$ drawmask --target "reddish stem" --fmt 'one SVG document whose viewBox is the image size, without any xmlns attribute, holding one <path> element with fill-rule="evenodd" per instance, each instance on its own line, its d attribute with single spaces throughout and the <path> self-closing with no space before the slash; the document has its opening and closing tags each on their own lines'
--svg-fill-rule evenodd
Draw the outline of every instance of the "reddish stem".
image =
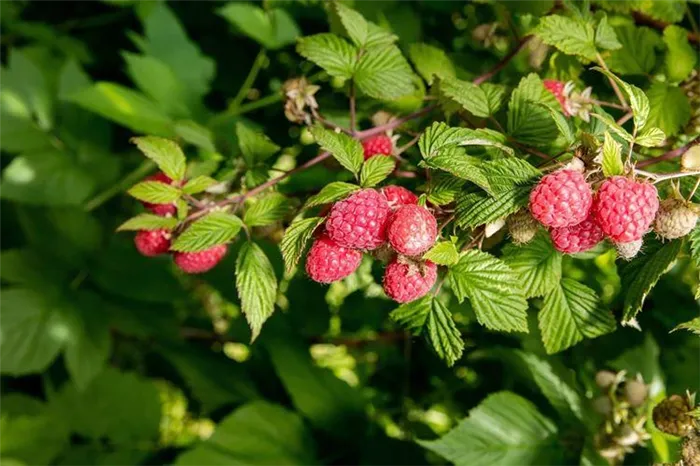
<svg viewBox="0 0 700 466">
<path fill-rule="evenodd" d="M 672 150 L 660 156 L 642 161 L 637 163 L 636 166 L 640 168 L 654 164 L 664 161 L 673 159 L 681 156 L 688 150 L 692 147 L 696 145 L 700 144 L 700 135 L 687 144 L 681 147 Z"/>
<path fill-rule="evenodd" d="M 479 76 L 473 80 L 473 83 L 478 85 L 490 79 L 494 76 L 509 63 L 532 38 L 532 35 L 529 35 L 522 38 L 516 46 L 488 72 Z"/>
</svg>

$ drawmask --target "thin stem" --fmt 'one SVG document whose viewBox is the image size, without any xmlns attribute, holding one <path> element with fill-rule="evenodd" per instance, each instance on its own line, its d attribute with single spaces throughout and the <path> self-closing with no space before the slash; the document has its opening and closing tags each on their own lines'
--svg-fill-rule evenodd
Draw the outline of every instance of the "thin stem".
<svg viewBox="0 0 700 466">
<path fill-rule="evenodd" d="M 353 136 L 356 132 L 356 99 L 355 86 L 354 81 L 351 81 L 350 86 L 349 107 L 350 105 L 350 132 Z"/>
<path fill-rule="evenodd" d="M 612 78 L 608 78 L 610 83 L 611 84 L 618 99 L 625 109 L 629 108 L 628 104 L 624 96 L 619 88 L 617 84 Z M 597 58 L 599 63 L 603 69 L 609 72 L 610 71 L 602 56 L 597 52 Z"/>
<path fill-rule="evenodd" d="M 500 132 L 505 133 L 505 131 L 503 127 L 498 121 L 497 119 L 492 116 L 490 116 L 489 119 L 492 122 L 492 124 L 493 122 Z"/>
<path fill-rule="evenodd" d="M 615 108 L 621 110 L 627 110 L 626 108 L 621 105 L 610 102 L 598 100 L 596 99 L 589 99 L 589 102 L 600 106 L 605 107 Z"/>
<path fill-rule="evenodd" d="M 531 154 L 548 161 L 552 159 L 551 156 L 538 150 L 525 145 L 515 140 L 511 139 L 509 141 L 519 148 Z"/>
<path fill-rule="evenodd" d="M 323 125 L 327 127 L 328 128 L 335 130 L 339 130 L 346 134 L 351 135 L 353 135 L 351 131 L 340 126 L 327 120 L 318 113 L 316 111 L 314 114 L 314 119 L 315 119 Z"/>
<path fill-rule="evenodd" d="M 283 97 L 281 93 L 275 93 L 259 99 L 239 106 L 236 111 L 234 115 L 240 115 L 281 101 Z"/>
<path fill-rule="evenodd" d="M 252 86 L 267 58 L 265 49 L 261 48 L 254 61 L 249 72 L 237 94 L 229 106 L 230 109 L 237 109 L 248 94 L 248 92 Z"/>
<path fill-rule="evenodd" d="M 92 211 L 111 199 L 113 197 L 126 190 L 142 179 L 156 167 L 155 163 L 149 160 L 147 160 L 142 162 L 139 166 L 116 183 L 94 197 L 84 205 L 84 210 L 88 212 Z"/>
<path fill-rule="evenodd" d="M 514 48 L 504 57 L 490 70 L 474 79 L 473 83 L 478 85 L 490 79 L 494 76 L 509 63 L 532 38 L 532 35 L 529 35 L 522 38 Z"/>
<path fill-rule="evenodd" d="M 382 125 L 365 130 L 356 132 L 356 137 L 361 140 L 396 128 L 407 122 L 425 115 L 438 107 L 435 105 L 431 105 L 403 117 L 396 119 L 394 119 Z"/>
<path fill-rule="evenodd" d="M 647 166 L 675 158 L 680 157 L 688 150 L 692 147 L 700 143 L 700 135 L 687 144 L 679 148 L 670 151 L 660 156 L 650 159 L 645 160 L 637 163 L 637 167 L 641 168 Z"/>
<path fill-rule="evenodd" d="M 634 145 L 634 141 L 637 135 L 637 126 L 635 125 L 632 136 L 632 142 L 630 142 L 629 146 L 629 150 L 626 162 L 627 166 L 631 163 L 632 159 Z"/>
<path fill-rule="evenodd" d="M 616 123 L 621 126 L 622 125 L 628 121 L 633 117 L 633 113 L 630 111 L 629 111 L 618 120 L 617 121 Z"/>
<path fill-rule="evenodd" d="M 654 184 L 670 180 L 677 179 L 689 176 L 696 176 L 700 175 L 700 171 L 685 172 L 663 173 L 655 173 L 642 170 L 638 169 L 635 169 L 635 174 L 644 176 L 654 181 Z"/>
<path fill-rule="evenodd" d="M 402 146 L 400 146 L 395 152 L 395 156 L 399 156 L 411 147 L 417 143 L 421 136 L 421 134 L 417 134 L 419 135 L 414 136 L 410 141 Z"/>
<path fill-rule="evenodd" d="M 308 168 L 321 162 L 331 156 L 330 152 L 324 152 L 292 170 L 289 171 L 260 185 L 245 193 L 237 196 L 225 199 L 210 205 L 192 214 L 185 219 L 185 222 L 190 222 L 205 215 L 212 209 L 224 207 L 229 205 L 243 202 L 247 198 L 255 195 L 275 185 L 293 174 L 300 172 Z"/>
<path fill-rule="evenodd" d="M 441 232 L 456 216 L 455 212 L 454 214 L 453 212 L 448 218 L 444 220 L 444 221 L 438 228 L 438 232 Z"/>
</svg>

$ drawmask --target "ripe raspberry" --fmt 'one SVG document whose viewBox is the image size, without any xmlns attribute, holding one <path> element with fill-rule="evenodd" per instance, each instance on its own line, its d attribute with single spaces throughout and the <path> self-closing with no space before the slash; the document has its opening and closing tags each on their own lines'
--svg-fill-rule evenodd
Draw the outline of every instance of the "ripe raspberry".
<svg viewBox="0 0 700 466">
<path fill-rule="evenodd" d="M 409 302 L 417 299 L 427 294 L 436 282 L 437 276 L 437 267 L 434 263 L 427 261 L 421 264 L 415 264 L 401 258 L 397 258 L 386 267 L 383 283 L 385 293 L 396 302 L 403 303 Z"/>
<path fill-rule="evenodd" d="M 641 249 L 644 241 L 640 239 L 635 241 L 624 243 L 614 243 L 617 253 L 618 257 L 622 259 L 627 261 L 631 261 L 638 254 Z"/>
<path fill-rule="evenodd" d="M 155 214 L 161 216 L 172 216 L 176 214 L 177 210 L 175 203 L 167 204 L 154 204 L 146 202 L 142 202 L 145 208 L 146 208 Z M 162 172 L 159 172 L 155 174 L 146 178 L 145 181 L 153 181 L 162 183 L 170 185 L 173 181 L 172 179 Z"/>
<path fill-rule="evenodd" d="M 402 254 L 409 256 L 416 256 L 428 250 L 435 242 L 437 235 L 437 222 L 434 216 L 424 207 L 413 205 L 405 205 L 398 208 L 391 217 L 387 229 L 387 237 L 389 242 L 393 249 Z"/>
<path fill-rule="evenodd" d="M 308 253 L 306 260 L 306 271 L 310 278 L 315 281 L 321 283 L 329 283 L 343 279 L 355 271 L 361 262 L 362 257 L 362 253 L 359 251 L 339 246 L 325 234 L 314 242 Z"/>
<path fill-rule="evenodd" d="M 696 428 L 696 421 L 689 413 L 692 407 L 687 398 L 674 394 L 662 401 L 654 407 L 652 415 L 654 423 L 658 429 L 668 434 L 680 437 L 690 434 Z"/>
<path fill-rule="evenodd" d="M 386 198 L 389 205 L 392 209 L 394 209 L 403 205 L 417 204 L 418 198 L 414 193 L 403 187 L 394 185 L 390 185 L 380 189 L 381 194 Z"/>
<path fill-rule="evenodd" d="M 677 199 L 669 198 L 661 202 L 655 218 L 654 226 L 654 230 L 660 237 L 671 240 L 685 236 L 691 232 L 697 223 L 698 215 L 685 201 Z"/>
<path fill-rule="evenodd" d="M 696 432 L 692 432 L 684 438 L 682 443 L 681 454 L 683 461 L 683 466 L 700 466 L 700 435 Z"/>
<path fill-rule="evenodd" d="M 560 104 L 560 105 L 565 116 L 570 116 L 570 113 L 567 108 L 566 103 L 566 96 L 565 91 L 566 83 L 556 80 L 549 79 L 545 79 L 543 82 L 545 88 L 554 95 Z"/>
<path fill-rule="evenodd" d="M 594 207 L 595 219 L 605 234 L 616 243 L 626 243 L 641 239 L 648 231 L 654 219 L 659 206 L 659 202 L 656 189 L 651 183 L 639 182 L 620 176 L 614 176 L 603 182 L 597 193 Z"/>
<path fill-rule="evenodd" d="M 589 250 L 596 246 L 598 243 L 604 239 L 604 234 L 591 215 L 587 219 L 576 225 L 568 227 L 556 228 L 551 229 L 550 234 L 554 247 L 559 251 L 568 254 L 573 254 Z"/>
<path fill-rule="evenodd" d="M 575 225 L 585 220 L 588 216 L 592 203 L 592 194 L 590 186 L 586 183 L 584 175 L 577 171 L 565 169 L 544 176 L 536 187 L 531 191 L 529 208 L 533 217 L 545 226 L 557 228 Z"/>
<path fill-rule="evenodd" d="M 193 274 L 203 273 L 208 271 L 215 267 L 226 254 L 228 250 L 228 245 L 222 244 L 200 252 L 178 252 L 174 253 L 174 260 L 177 266 L 186 273 Z"/>
<path fill-rule="evenodd" d="M 513 243 L 517 245 L 523 245 L 528 243 L 533 239 L 537 232 L 538 225 L 530 213 L 527 209 L 522 209 L 517 212 L 509 216 L 506 221 L 511 238 Z"/>
<path fill-rule="evenodd" d="M 170 239 L 171 236 L 169 231 L 162 229 L 156 230 L 143 230 L 136 233 L 134 240 L 136 247 L 141 254 L 145 256 L 152 257 L 167 253 L 169 250 L 171 242 Z"/>
<path fill-rule="evenodd" d="M 364 150 L 364 159 L 366 160 L 377 154 L 389 156 L 393 153 L 393 142 L 391 138 L 383 133 L 369 138 L 361 142 Z"/>
<path fill-rule="evenodd" d="M 386 226 L 391 211 L 385 198 L 374 189 L 365 189 L 356 192 L 346 199 L 335 204 L 327 217 L 326 224 L 327 235 L 340 246 L 356 249 L 372 250 L 382 245 L 386 240 Z"/>
</svg>

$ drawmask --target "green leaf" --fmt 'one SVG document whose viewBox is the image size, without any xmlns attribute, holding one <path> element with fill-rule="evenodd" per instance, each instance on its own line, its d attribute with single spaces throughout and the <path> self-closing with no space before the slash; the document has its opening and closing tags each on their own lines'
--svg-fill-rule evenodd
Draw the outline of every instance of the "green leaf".
<svg viewBox="0 0 700 466">
<path fill-rule="evenodd" d="M 650 112 L 648 121 L 648 125 L 652 127 L 658 127 L 668 136 L 674 136 L 687 124 L 691 116 L 691 106 L 689 101 L 682 89 L 660 82 L 655 82 L 647 92 L 650 104 Z"/>
<path fill-rule="evenodd" d="M 572 346 L 586 338 L 594 338 L 616 330 L 616 326 L 614 318 L 610 312 L 602 306 L 598 297 L 594 291 L 586 286 L 568 278 L 564 278 L 548 292 L 544 299 L 544 304 L 538 316 L 543 343 L 548 354 L 556 353 Z"/>
<path fill-rule="evenodd" d="M 558 129 L 548 109 L 541 104 L 549 104 L 558 105 L 553 99 L 552 94 L 546 91 L 539 77 L 532 72 L 526 77 L 522 78 L 518 86 L 511 95 L 508 112 L 507 128 L 510 135 L 522 143 L 534 145 L 549 145 L 552 141 L 553 135 L 557 133 Z"/>
<path fill-rule="evenodd" d="M 52 406 L 58 414 L 66 419 L 74 432 L 90 439 L 96 440 L 106 437 L 116 444 L 133 444 L 140 441 L 156 441 L 159 433 L 159 425 L 161 414 L 161 406 L 157 389 L 151 381 L 130 373 L 123 373 L 111 368 L 103 370 L 83 391 L 70 384 L 65 384 L 52 402 Z"/>
<path fill-rule="evenodd" d="M 335 376 L 329 369 L 318 366 L 311 356 L 307 342 L 293 331 L 291 325 L 275 316 L 268 324 L 268 328 L 261 341 L 271 360 L 275 373 L 280 379 L 294 406 L 314 426 L 329 435 L 341 439 L 347 439 L 346 434 L 365 427 L 365 403 L 360 392 Z"/>
<path fill-rule="evenodd" d="M 56 464 L 55 458 L 69 445 L 69 431 L 65 420 L 55 415 L 48 405 L 39 400 L 20 393 L 12 393 L 4 392 L 0 401 L 3 406 L 3 413 L 0 417 L 0 427 L 3 433 L 3 440 L 0 446 L 0 454 L 5 465 Z"/>
<path fill-rule="evenodd" d="M 322 188 L 320 192 L 309 198 L 305 204 L 304 209 L 339 201 L 345 198 L 361 188 L 357 185 L 343 182 L 332 182 Z"/>
<path fill-rule="evenodd" d="M 356 66 L 356 58 L 357 50 L 345 40 L 335 34 L 325 33 L 304 37 L 299 39 L 297 45 L 297 51 L 300 55 L 314 63 L 326 71 L 332 76 L 347 79 L 352 77 Z"/>
<path fill-rule="evenodd" d="M 460 261 L 449 269 L 447 277 L 453 291 L 460 302 L 468 298 L 480 323 L 490 329 L 505 331 L 518 331 L 527 332 L 527 311 L 528 305 L 519 282 L 517 274 L 502 261 L 489 254 L 476 250 L 469 250 L 462 254 Z"/>
<path fill-rule="evenodd" d="M 608 67 L 615 72 L 624 75 L 646 75 L 652 72 L 656 62 L 656 55 L 655 50 L 658 46 L 660 41 L 656 32 L 649 28 L 643 27 L 638 27 L 632 24 L 623 24 L 625 25 L 615 26 L 615 30 L 622 46 L 622 48 L 612 52 L 606 60 Z"/>
<path fill-rule="evenodd" d="M 480 165 L 480 169 L 488 181 L 491 192 L 497 195 L 511 190 L 519 186 L 531 186 L 540 178 L 541 172 L 526 161 L 522 159 L 512 157 L 487 161 Z"/>
<path fill-rule="evenodd" d="M 185 252 L 195 252 L 207 250 L 215 246 L 229 242 L 239 233 L 243 223 L 237 216 L 224 212 L 212 212 L 194 222 L 178 236 L 171 246 L 171 250 Z"/>
<path fill-rule="evenodd" d="M 236 123 L 236 134 L 241 151 L 247 164 L 251 165 L 257 162 L 264 161 L 279 151 L 280 147 L 271 141 L 267 136 L 260 132 L 252 129 L 243 122 Z"/>
<path fill-rule="evenodd" d="M 359 90 L 371 97 L 384 100 L 392 100 L 415 92 L 416 88 L 414 81 L 415 76 L 398 47 L 392 45 L 385 47 L 375 47 L 364 52 L 358 60 L 354 76 L 355 82 Z"/>
<path fill-rule="evenodd" d="M 456 195 L 461 191 L 465 181 L 461 179 L 444 172 L 437 172 L 432 175 L 430 180 L 428 194 L 428 201 L 433 204 L 442 206 L 453 202 Z"/>
<path fill-rule="evenodd" d="M 198 100 L 209 91 L 210 83 L 215 76 L 216 66 L 214 60 L 202 54 L 197 44 L 189 39 L 185 30 L 178 20 L 177 16 L 164 3 L 152 4 L 149 8 L 137 9 L 145 35 L 145 39 L 131 34 L 131 38 L 139 49 L 146 55 L 152 56 L 166 63 L 184 84 L 186 89 Z"/>
<path fill-rule="evenodd" d="M 52 206 L 71 206 L 80 205 L 87 200 L 95 190 L 96 184 L 94 174 L 85 167 L 79 165 L 69 154 L 53 149 L 47 149 L 21 155 L 14 158 L 3 170 L 0 193 L 0 198 L 24 204 Z"/>
<path fill-rule="evenodd" d="M 515 212 L 528 203 L 531 186 L 518 186 L 510 190 L 501 193 L 495 197 L 483 192 L 463 192 L 456 197 L 456 221 L 458 226 L 463 229 L 472 228 L 500 219 L 504 219 L 509 215 Z"/>
<path fill-rule="evenodd" d="M 139 200 L 155 204 L 168 204 L 174 202 L 180 198 L 181 194 L 181 190 L 174 186 L 155 181 L 142 181 L 127 191 L 129 195 Z"/>
<path fill-rule="evenodd" d="M 184 141 L 208 152 L 215 153 L 217 152 L 214 141 L 214 136 L 209 129 L 191 120 L 177 120 L 174 128 L 176 136 L 183 139 Z"/>
<path fill-rule="evenodd" d="M 622 89 L 626 92 L 629 98 L 629 103 L 633 113 L 635 125 L 638 130 L 645 128 L 649 115 L 650 109 L 649 100 L 641 89 L 622 80 L 612 73 L 599 67 L 592 68 L 604 74 L 619 84 Z"/>
<path fill-rule="evenodd" d="M 218 14 L 226 19 L 244 34 L 256 41 L 266 48 L 275 50 L 295 42 L 300 35 L 300 31 L 293 18 L 284 10 L 280 8 L 263 9 L 249 3 L 239 2 L 232 2 L 218 10 Z"/>
<path fill-rule="evenodd" d="M 277 290 L 277 280 L 271 263 L 261 248 L 254 243 L 246 242 L 240 250 L 236 263 L 236 286 L 241 302 L 241 308 L 251 329 L 251 342 L 257 338 L 264 323 L 273 314 Z"/>
<path fill-rule="evenodd" d="M 208 176 L 201 175 L 187 181 L 183 188 L 183 192 L 187 194 L 197 194 L 204 191 L 217 184 L 216 180 Z"/>
<path fill-rule="evenodd" d="M 681 249 L 682 245 L 682 240 L 676 240 L 663 244 L 657 241 L 646 241 L 644 251 L 630 262 L 618 264 L 618 268 L 624 294 L 623 317 L 623 322 L 634 318 L 641 309 L 647 296 L 658 280 L 675 260 Z"/>
<path fill-rule="evenodd" d="M 678 325 L 670 332 L 674 332 L 681 329 L 690 331 L 696 335 L 700 335 L 700 317 L 698 317 L 686 322 Z"/>
<path fill-rule="evenodd" d="M 470 181 L 485 190 L 490 191 L 490 186 L 488 181 L 480 167 L 482 163 L 478 158 L 466 155 L 464 149 L 459 147 L 445 148 L 441 150 L 439 154 L 425 160 L 421 164 L 433 169 L 440 169 L 464 180 Z"/>
<path fill-rule="evenodd" d="M 106 82 L 98 82 L 90 87 L 79 91 L 69 96 L 68 100 L 75 103 L 85 109 L 96 113 L 136 132 L 168 136 L 173 133 L 172 122 L 168 116 L 155 104 L 142 94 L 117 84 Z"/>
<path fill-rule="evenodd" d="M 164 172 L 167 176 L 176 181 L 182 180 L 185 176 L 186 168 L 186 159 L 179 145 L 173 141 L 158 137 L 149 136 L 145 137 L 138 137 L 131 140 L 145 156 L 155 162 L 159 169 Z"/>
<path fill-rule="evenodd" d="M 307 243 L 312 236 L 316 228 L 326 220 L 322 217 L 313 217 L 311 218 L 295 220 L 286 230 L 283 238 L 280 244 L 280 249 L 282 253 L 285 264 L 285 268 L 289 273 L 295 267 L 301 256 L 305 248 Z"/>
<path fill-rule="evenodd" d="M 616 50 L 623 47 L 621 43 L 619 42 L 614 29 L 609 24 L 606 15 L 603 15 L 596 28 L 595 37 L 595 44 L 598 49 L 611 50 Z"/>
<path fill-rule="evenodd" d="M 470 82 L 448 77 L 440 80 L 440 92 L 456 102 L 475 116 L 486 118 L 492 114 L 486 93 L 478 86 Z"/>
<path fill-rule="evenodd" d="M 316 140 L 323 150 L 330 152 L 337 161 L 345 168 L 357 175 L 361 168 L 364 159 L 362 146 L 360 142 L 343 133 L 339 133 L 317 126 L 313 126 L 311 131 Z"/>
<path fill-rule="evenodd" d="M 510 243 L 505 246 L 502 259 L 518 276 L 518 281 L 521 285 L 526 298 L 538 297 L 543 296 L 560 282 L 562 271 L 562 254 L 555 250 L 546 234 L 539 233 L 529 244 L 518 246 Z"/>
<path fill-rule="evenodd" d="M 117 231 L 129 231 L 152 230 L 164 229 L 171 230 L 177 226 L 178 222 L 177 218 L 160 216 L 153 214 L 148 214 L 144 213 L 133 217 L 122 224 L 117 229 Z"/>
<path fill-rule="evenodd" d="M 575 129 L 572 126 L 569 119 L 564 116 L 559 109 L 549 105 L 541 104 L 546 108 L 553 120 L 559 132 L 564 138 L 565 142 L 571 147 L 576 141 Z"/>
<path fill-rule="evenodd" d="M 49 296 L 45 296 L 29 289 L 4 289 L 0 296 L 0 318 L 2 322 L 0 329 L 0 372 L 14 376 L 43 372 L 56 357 L 70 335 L 57 303 Z"/>
<path fill-rule="evenodd" d="M 635 139 L 635 143 L 642 146 L 647 147 L 655 147 L 659 146 L 664 145 L 666 139 L 666 135 L 660 128 L 652 127 L 647 126 L 644 130 L 639 133 Z"/>
<path fill-rule="evenodd" d="M 418 440 L 419 444 L 458 466 L 465 466 L 481 464 L 490 464 L 502 466 L 515 466 L 545 464 L 560 464 L 561 454 L 556 437 L 557 429 L 554 423 L 542 415 L 531 402 L 511 392 L 502 391 L 491 395 L 469 413 L 469 417 L 464 419 L 444 436 L 436 440 Z"/>
<path fill-rule="evenodd" d="M 457 329 L 451 313 L 442 303 L 432 296 L 427 296 L 418 300 L 404 304 L 390 313 L 391 317 L 401 325 L 410 330 L 416 335 L 422 335 L 431 346 L 439 357 L 445 361 L 448 366 L 452 366 L 463 355 L 464 343 L 460 333 Z"/>
<path fill-rule="evenodd" d="M 443 265 L 447 266 L 455 264 L 459 261 L 459 253 L 454 243 L 450 241 L 442 241 L 437 243 L 428 251 L 423 256 L 423 260 L 429 260 L 439 265 Z"/>
<path fill-rule="evenodd" d="M 688 236 L 688 240 L 690 248 L 690 257 L 696 269 L 700 270 L 700 227 L 696 225 L 696 227 L 692 230 Z M 700 287 L 698 287 L 695 292 L 697 300 L 700 293 Z"/>
<path fill-rule="evenodd" d="M 542 18 L 534 31 L 544 43 L 555 47 L 566 54 L 578 56 L 589 61 L 595 61 L 597 52 L 595 40 L 595 32 L 590 22 L 577 18 L 573 18 L 557 15 L 550 15 Z"/>
<path fill-rule="evenodd" d="M 601 114 L 591 113 L 591 116 L 595 118 L 604 123 L 606 127 L 628 142 L 631 142 L 635 139 L 624 128 L 617 124 L 615 120 L 611 116 L 607 114 Z"/>
<path fill-rule="evenodd" d="M 409 46 L 409 57 L 419 74 L 431 85 L 435 77 L 442 78 L 454 78 L 456 75 L 455 67 L 450 59 L 443 50 L 428 44 L 422 43 L 416 43 Z"/>
<path fill-rule="evenodd" d="M 479 146 L 494 147 L 509 155 L 514 155 L 513 149 L 504 145 L 506 141 L 505 136 L 500 133 L 486 129 L 473 129 L 457 127 L 450 127 L 442 122 L 434 122 L 431 126 L 426 129 L 421 136 L 418 143 L 419 148 L 424 159 L 430 159 L 440 154 L 441 151 L 454 149 L 459 146 Z"/>
<path fill-rule="evenodd" d="M 503 106 L 504 100 L 506 93 L 506 87 L 503 85 L 494 84 L 490 83 L 483 83 L 478 86 L 485 92 L 487 98 L 490 111 L 492 115 L 496 113 Z"/>
<path fill-rule="evenodd" d="M 393 44 L 398 38 L 394 35 L 389 33 L 373 23 L 366 21 L 364 17 L 356 11 L 340 3 L 336 3 L 335 6 L 340 20 L 354 44 L 359 48 L 368 49 L 374 47 L 379 47 Z"/>
<path fill-rule="evenodd" d="M 290 211 L 291 205 L 288 199 L 284 196 L 278 193 L 271 193 L 256 200 L 246 211 L 243 219 L 244 223 L 250 227 L 270 225 L 283 219 Z"/>
<path fill-rule="evenodd" d="M 624 167 L 621 153 L 622 149 L 622 145 L 613 139 L 609 132 L 606 131 L 604 137 L 604 142 L 602 148 L 602 169 L 604 176 L 608 177 L 612 176 L 621 175 L 624 173 Z"/>
<path fill-rule="evenodd" d="M 144 56 L 126 52 L 121 52 L 127 66 L 127 72 L 139 89 L 156 102 L 171 117 L 187 117 L 191 114 L 188 105 L 188 97 L 184 85 L 178 78 L 167 64 L 151 56 Z"/>
<path fill-rule="evenodd" d="M 360 182 L 363 188 L 372 187 L 378 184 L 387 178 L 394 170 L 396 166 L 396 163 L 392 156 L 387 156 L 382 154 L 378 154 L 365 161 L 362 167 L 360 175 Z"/>
<path fill-rule="evenodd" d="M 672 82 L 679 82 L 685 80 L 690 74 L 697 64 L 697 53 L 690 44 L 688 40 L 688 32 L 682 27 L 675 25 L 668 25 L 663 32 L 663 40 L 667 47 L 667 51 L 665 61 L 667 78 Z"/>
<path fill-rule="evenodd" d="M 73 382 L 78 390 L 84 390 L 89 384 L 105 367 L 111 350 L 110 321 L 108 317 L 104 312 L 99 312 L 103 309 L 104 303 L 97 294 L 85 292 L 76 297 L 73 308 L 67 315 L 66 324 L 70 329 L 72 337 L 67 340 L 64 354 L 66 366 Z"/>
<path fill-rule="evenodd" d="M 178 457 L 174 464 L 179 465 L 223 465 L 244 464 L 265 466 L 270 464 L 287 465 L 307 465 L 318 464 L 315 454 L 315 446 L 313 437 L 299 415 L 280 406 L 263 401 L 256 401 L 244 405 L 226 417 L 217 425 L 217 429 L 211 437 Z"/>
</svg>

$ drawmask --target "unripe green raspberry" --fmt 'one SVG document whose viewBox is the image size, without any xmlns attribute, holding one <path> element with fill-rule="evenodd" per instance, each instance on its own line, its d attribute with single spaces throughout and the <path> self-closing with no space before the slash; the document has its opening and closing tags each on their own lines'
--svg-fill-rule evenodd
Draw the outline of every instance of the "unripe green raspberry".
<svg viewBox="0 0 700 466">
<path fill-rule="evenodd" d="M 678 395 L 672 395 L 661 402 L 653 409 L 653 420 L 657 428 L 665 433 L 681 437 L 688 435 L 695 429 L 695 419 L 688 413 L 692 408 L 686 398 Z"/>
<path fill-rule="evenodd" d="M 534 237 L 537 232 L 538 224 L 527 209 L 522 209 L 517 212 L 509 216 L 506 221 L 511 238 L 513 243 L 517 245 L 523 245 L 529 243 Z"/>
<path fill-rule="evenodd" d="M 670 198 L 661 202 L 655 219 L 654 230 L 660 237 L 671 240 L 685 236 L 690 233 L 697 223 L 698 215 L 686 201 L 678 199 Z"/>
<path fill-rule="evenodd" d="M 684 438 L 682 443 L 681 454 L 684 466 L 700 466 L 700 434 L 699 436 L 696 430 Z"/>
<path fill-rule="evenodd" d="M 615 247 L 617 252 L 618 257 L 624 260 L 629 261 L 636 257 L 641 249 L 644 241 L 640 239 L 635 241 L 624 243 L 615 243 Z"/>
<path fill-rule="evenodd" d="M 300 138 L 300 142 L 304 145 L 309 145 L 314 143 L 315 139 L 308 127 L 304 127 L 301 132 Z"/>
</svg>

